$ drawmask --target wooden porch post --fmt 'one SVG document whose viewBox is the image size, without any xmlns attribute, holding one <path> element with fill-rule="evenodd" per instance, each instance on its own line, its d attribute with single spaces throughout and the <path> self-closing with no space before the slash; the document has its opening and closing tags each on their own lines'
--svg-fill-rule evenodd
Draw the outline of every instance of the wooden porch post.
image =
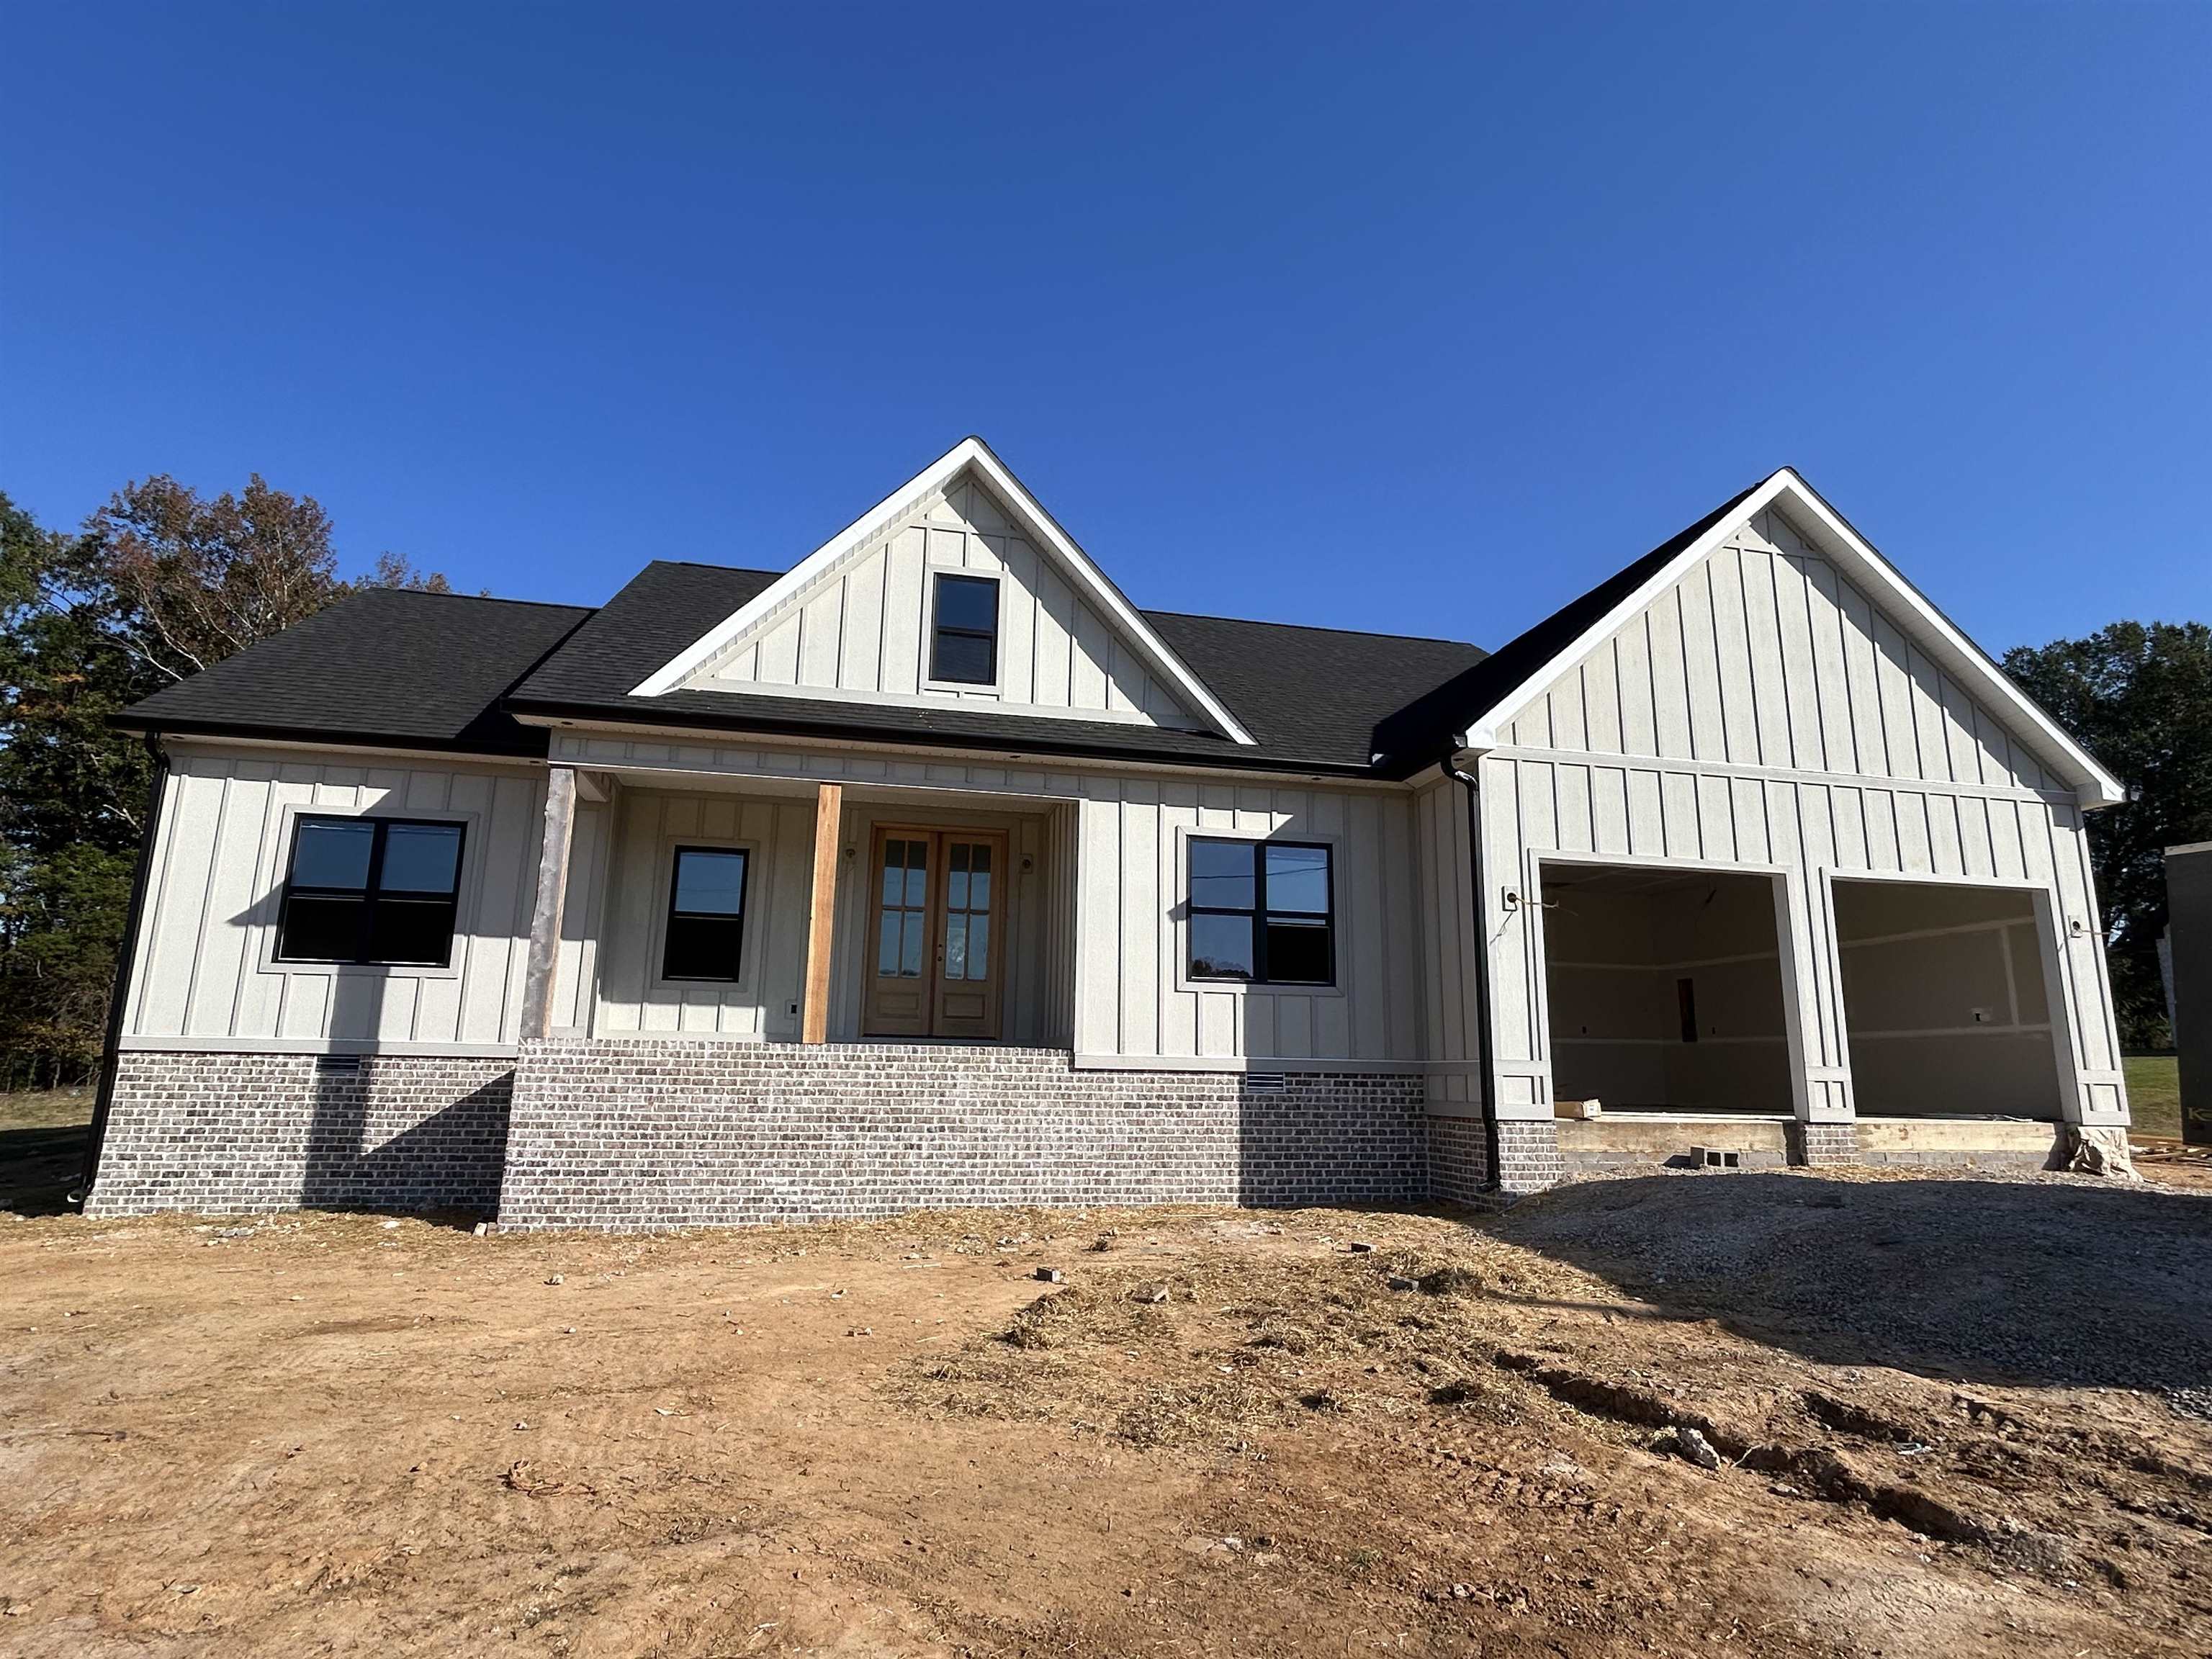
<svg viewBox="0 0 2212 1659">
<path fill-rule="evenodd" d="M 574 768 L 558 764 L 550 767 L 538 878 L 526 968 L 520 1036 L 525 1041 L 544 1036 L 549 1030 L 577 795 L 577 775 Z"/>
<path fill-rule="evenodd" d="M 837 866 L 842 837 L 842 785 L 825 782 L 818 785 L 801 1034 L 804 1043 L 818 1044 L 826 1042 L 830 986 L 831 951 Z"/>
</svg>

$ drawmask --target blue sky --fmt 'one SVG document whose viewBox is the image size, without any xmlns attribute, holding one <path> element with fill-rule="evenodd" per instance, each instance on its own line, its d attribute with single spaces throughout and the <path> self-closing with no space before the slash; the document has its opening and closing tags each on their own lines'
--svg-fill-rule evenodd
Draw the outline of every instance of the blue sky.
<svg viewBox="0 0 2212 1659">
<path fill-rule="evenodd" d="M 212 492 L 256 471 L 329 507 L 349 566 L 386 549 L 500 594 L 597 603 L 651 556 L 782 568 L 969 430 L 981 433 L 1139 605 L 1462 637 L 1492 646 L 1779 464 L 1793 464 L 1990 649 L 2086 631 L 2120 617 L 2212 617 L 2212 544 L 2189 502 L 2212 462 L 2212 5 L 899 8 L 203 4 L 9 5 L 7 139 L 0 155 L 0 485 L 49 523 L 73 524 L 125 479 L 164 471 Z"/>
</svg>

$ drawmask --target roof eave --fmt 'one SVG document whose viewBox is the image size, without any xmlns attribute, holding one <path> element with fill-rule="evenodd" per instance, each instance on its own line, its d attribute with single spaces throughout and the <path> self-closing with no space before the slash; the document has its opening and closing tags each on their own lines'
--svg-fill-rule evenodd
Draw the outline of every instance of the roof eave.
<svg viewBox="0 0 2212 1659">
<path fill-rule="evenodd" d="M 1881 588 L 1916 623 L 1915 635 L 1924 647 L 1933 644 L 1939 665 L 1984 688 L 2041 739 L 2037 746 L 2045 762 L 2053 762 L 2084 810 L 2098 810 L 2124 800 L 2123 787 L 2010 678 L 1826 502 L 1793 468 L 1778 469 L 1600 619 L 1487 708 L 1473 711 L 1459 747 L 1481 753 L 1500 746 L 1512 721 L 1563 674 L 1755 515 L 1777 506 L 1796 507 L 1814 524 L 1826 555 L 1844 554 L 1847 565 Z"/>
<path fill-rule="evenodd" d="M 1131 764 L 1390 781 L 1389 775 L 1370 764 L 1255 753 L 1251 745 L 1224 746 L 1220 755 L 1166 751 L 1138 744 L 1081 740 L 1042 730 L 1032 734 L 980 738 L 970 735 L 881 726 L 858 720 L 799 720 L 750 712 L 720 719 L 641 699 L 621 703 L 567 700 L 509 698 L 502 706 L 511 716 L 529 726 L 552 726 L 572 720 L 649 729 L 668 728 L 741 737 L 749 733 L 785 738 L 850 741 L 997 756 L 1015 754 L 1073 762 L 1091 759 Z M 1041 719 L 1039 727 L 1054 724 Z"/>
</svg>

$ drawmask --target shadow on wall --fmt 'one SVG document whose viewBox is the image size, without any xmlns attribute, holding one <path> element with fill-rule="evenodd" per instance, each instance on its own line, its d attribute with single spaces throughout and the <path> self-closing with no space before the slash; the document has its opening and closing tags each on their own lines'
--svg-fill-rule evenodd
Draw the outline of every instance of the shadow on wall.
<svg viewBox="0 0 2212 1659">
<path fill-rule="evenodd" d="M 512 1073 L 482 1083 L 434 1108 L 435 1074 L 416 1063 L 371 1054 L 319 1056 L 313 1072 L 298 1203 L 303 1207 L 402 1211 L 453 1210 L 489 1215 L 496 1211 L 504 1164 Z M 334 974 L 329 1030 L 335 1037 L 379 1037 L 391 981 L 384 974 Z"/>
<path fill-rule="evenodd" d="M 1428 1191 L 1426 1127 L 1421 1077 L 1384 1074 L 1252 1073 L 1232 1078 L 1237 1088 L 1237 1175 L 1234 1203 L 1250 1207 L 1402 1206 L 1425 1202 Z"/>
<path fill-rule="evenodd" d="M 1498 1224 L 1502 1237 L 1595 1273 L 1678 1318 L 1705 1318 L 1825 1364 L 1890 1366 L 1944 1380 L 2015 1386 L 2104 1386 L 2154 1390 L 2203 1387 L 2212 1370 L 2212 1195 L 2154 1187 L 1953 1179 L 1844 1182 L 1791 1175 L 1634 1177 L 1571 1185 L 1521 1206 Z"/>
</svg>

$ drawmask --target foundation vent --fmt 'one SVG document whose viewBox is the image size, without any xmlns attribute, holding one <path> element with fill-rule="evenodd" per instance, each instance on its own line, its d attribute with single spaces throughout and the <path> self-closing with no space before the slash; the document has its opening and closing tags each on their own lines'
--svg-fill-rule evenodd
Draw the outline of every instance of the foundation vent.
<svg viewBox="0 0 2212 1659">
<path fill-rule="evenodd" d="M 1692 1167 L 1710 1170 L 1735 1170 L 1741 1167 L 1741 1154 L 1739 1151 L 1700 1146 L 1691 1148 L 1690 1158 Z"/>
<path fill-rule="evenodd" d="M 1286 1075 L 1279 1072 L 1251 1072 L 1245 1074 L 1243 1091 L 1251 1094 L 1279 1094 L 1285 1092 L 1286 1086 Z"/>
<path fill-rule="evenodd" d="M 362 1057 L 357 1054 L 324 1054 L 316 1057 L 314 1069 L 318 1074 L 341 1074 L 359 1073 L 362 1068 Z"/>
</svg>

